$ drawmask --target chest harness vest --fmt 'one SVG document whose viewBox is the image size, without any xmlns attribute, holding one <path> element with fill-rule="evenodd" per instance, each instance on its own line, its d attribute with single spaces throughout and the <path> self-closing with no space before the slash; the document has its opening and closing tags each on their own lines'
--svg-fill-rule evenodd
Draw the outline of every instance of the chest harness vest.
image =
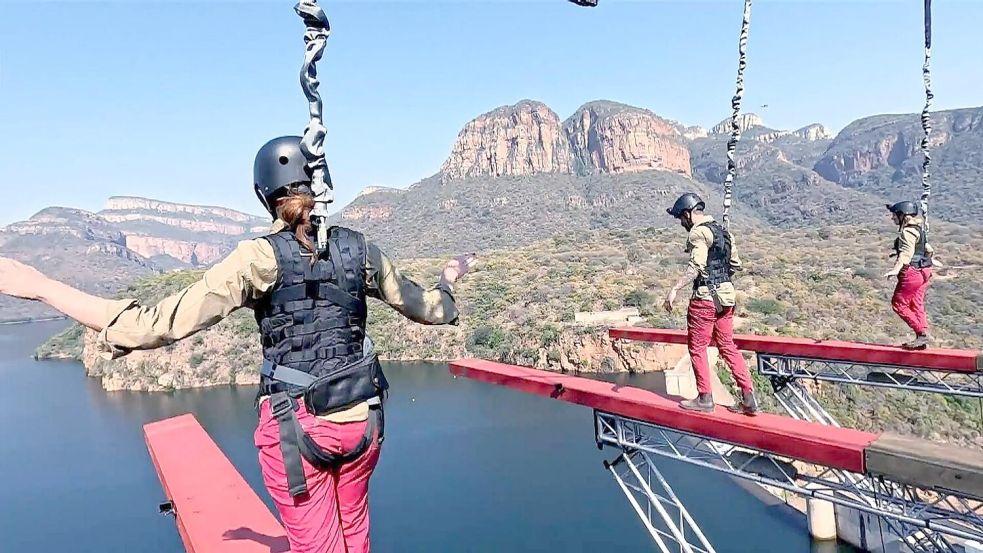
<svg viewBox="0 0 983 553">
<path fill-rule="evenodd" d="M 915 245 L 915 251 L 909 265 L 918 269 L 930 267 L 932 266 L 931 258 L 926 254 L 927 234 L 924 229 L 917 225 L 909 225 L 901 229 L 902 233 L 905 228 L 913 227 L 917 229 L 919 233 L 919 237 Z M 900 236 L 894 240 L 893 248 L 894 252 L 891 257 L 896 257 L 900 255 L 902 243 L 902 239 Z"/>
<path fill-rule="evenodd" d="M 701 275 L 694 280 L 694 290 L 706 285 L 715 296 L 716 290 L 722 283 L 730 282 L 734 272 L 731 266 L 731 239 L 729 233 L 718 222 L 710 221 L 700 225 L 708 228 L 712 232 L 713 240 L 709 248 L 706 266 L 706 276 Z"/>
<path fill-rule="evenodd" d="M 329 232 L 328 249 L 316 261 L 289 230 L 264 237 L 274 248 L 279 275 L 277 285 L 257 304 L 255 312 L 260 331 L 264 359 L 258 397 L 269 396 L 272 416 L 278 421 L 281 447 L 291 496 L 301 496 L 308 492 L 301 457 L 320 470 L 331 470 L 358 457 L 368 449 L 373 439 L 382 442 L 384 434 L 383 395 L 389 387 L 365 330 L 367 315 L 365 272 L 366 246 L 362 234 L 340 227 L 332 227 Z M 371 406 L 365 434 L 353 450 L 338 454 L 324 450 L 303 430 L 295 414 L 300 405 L 299 398 L 303 398 L 303 406 L 312 415 L 321 416 L 364 402 Z"/>
</svg>

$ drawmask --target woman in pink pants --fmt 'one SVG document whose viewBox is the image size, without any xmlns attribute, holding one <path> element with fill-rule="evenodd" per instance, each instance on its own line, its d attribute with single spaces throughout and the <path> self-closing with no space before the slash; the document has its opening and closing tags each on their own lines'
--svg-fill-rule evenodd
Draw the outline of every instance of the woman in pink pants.
<svg viewBox="0 0 983 553">
<path fill-rule="evenodd" d="M 929 345 L 928 323 L 925 306 L 925 296 L 933 275 L 933 250 L 927 239 L 918 205 L 911 201 L 904 201 L 887 206 L 892 215 L 894 223 L 898 225 L 898 236 L 895 240 L 893 255 L 896 259 L 895 266 L 884 276 L 898 279 L 891 301 L 892 309 L 915 332 L 915 339 L 901 346 L 907 349 L 924 349 Z"/>
<path fill-rule="evenodd" d="M 437 285 L 427 290 L 402 275 L 386 255 L 359 233 L 339 226 L 327 229 L 327 247 L 318 252 L 313 246 L 311 179 L 298 136 L 274 138 L 259 150 L 254 165 L 254 191 L 275 220 L 270 235 L 241 242 L 229 256 L 208 270 L 198 282 L 150 307 L 131 300 L 113 301 L 95 297 L 48 278 L 29 266 L 0 257 L 0 293 L 46 303 L 98 333 L 97 347 L 104 358 L 113 359 L 134 350 L 162 347 L 204 330 L 243 306 L 253 309 L 264 354 L 257 402 L 259 421 L 254 437 L 264 482 L 280 514 L 293 553 L 361 553 L 369 551 L 368 482 L 377 463 L 384 430 L 383 401 L 388 385 L 365 331 L 368 296 L 382 300 L 409 319 L 424 324 L 456 324 L 458 317 L 452 285 L 477 262 L 472 254 L 448 262 Z"/>
</svg>

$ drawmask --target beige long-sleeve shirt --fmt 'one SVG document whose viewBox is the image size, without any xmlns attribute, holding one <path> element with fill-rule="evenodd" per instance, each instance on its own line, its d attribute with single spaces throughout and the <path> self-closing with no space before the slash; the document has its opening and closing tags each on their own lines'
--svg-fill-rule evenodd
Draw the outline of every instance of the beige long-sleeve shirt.
<svg viewBox="0 0 983 553">
<path fill-rule="evenodd" d="M 897 257 L 895 263 L 894 270 L 899 271 L 905 266 L 911 263 L 916 250 L 917 244 L 921 236 L 922 228 L 922 219 L 919 217 L 914 218 L 900 229 L 896 244 Z M 934 250 L 930 244 L 925 244 L 925 254 L 931 256 Z"/>
<path fill-rule="evenodd" d="M 136 300 L 128 299 L 111 302 L 105 315 L 106 325 L 99 335 L 96 346 L 103 357 L 109 359 L 120 357 L 133 350 L 151 349 L 168 345 L 213 325 L 240 308 L 252 306 L 275 287 L 279 274 L 273 247 L 267 240 L 260 238 L 241 242 L 230 255 L 206 271 L 199 281 L 151 306 L 140 305 Z M 365 270 L 366 294 L 386 303 L 411 320 L 425 324 L 457 324 L 459 313 L 449 285 L 425 289 L 401 273 L 387 256 L 375 244 L 367 243 Z M 369 412 L 366 404 L 360 404 L 324 417 L 335 422 L 363 421 Z M 279 221 L 273 226 L 273 232 L 283 229 L 285 225 Z"/>
<path fill-rule="evenodd" d="M 700 276 L 704 278 L 708 276 L 707 265 L 709 250 L 713 243 L 713 233 L 707 226 L 700 224 L 692 228 L 688 236 L 686 248 L 690 255 L 689 266 L 699 272 Z M 730 281 L 717 286 L 717 295 L 722 306 L 734 306 L 736 302 L 736 289 Z M 731 267 L 736 271 L 742 270 L 742 265 L 737 250 L 733 235 L 731 233 Z M 712 301 L 714 296 L 706 285 L 694 289 L 692 299 Z M 714 218 L 707 216 L 705 222 L 712 222 Z"/>
</svg>

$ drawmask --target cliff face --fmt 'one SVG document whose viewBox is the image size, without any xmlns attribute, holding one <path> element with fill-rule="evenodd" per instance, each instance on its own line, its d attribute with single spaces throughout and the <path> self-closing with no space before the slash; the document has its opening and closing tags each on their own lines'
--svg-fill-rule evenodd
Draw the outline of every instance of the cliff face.
<svg viewBox="0 0 983 553">
<path fill-rule="evenodd" d="M 737 122 L 742 133 L 747 131 L 755 127 L 764 127 L 764 123 L 761 117 L 753 113 L 743 113 L 738 115 Z M 721 134 L 725 134 L 729 135 L 732 131 L 731 124 L 731 117 L 728 117 L 710 129 L 710 135 Z"/>
<path fill-rule="evenodd" d="M 593 102 L 583 106 L 564 123 L 564 131 L 570 143 L 575 165 L 580 174 L 608 173 L 613 174 L 632 173 L 658 169 L 690 175 L 690 156 L 684 140 L 676 126 L 649 111 L 613 102 Z"/>
<path fill-rule="evenodd" d="M 558 116 L 545 104 L 524 99 L 517 104 L 498 108 L 469 122 L 459 134 L 450 156 L 441 168 L 441 175 L 444 181 L 485 176 L 525 176 L 539 174 L 620 174 L 641 172 L 655 169 L 689 174 L 689 154 L 685 144 L 684 132 L 696 137 L 704 132 L 698 128 L 685 128 L 657 116 L 650 111 L 612 102 L 600 101 L 586 104 L 561 125 Z"/>
<path fill-rule="evenodd" d="M 856 121 L 844 129 L 835 139 L 824 156 L 816 163 L 815 170 L 827 179 L 844 184 L 861 184 L 867 174 L 887 167 L 900 168 L 914 157 L 920 158 L 920 144 L 922 130 L 916 114 L 869 117 Z M 943 148 L 958 138 L 972 140 L 976 142 L 983 141 L 983 108 L 973 108 L 932 114 L 933 129 L 930 138 L 929 147 L 935 149 Z"/>
<path fill-rule="evenodd" d="M 125 235 L 125 246 L 148 258 L 169 257 L 174 259 L 179 266 L 205 266 L 215 263 L 229 253 L 238 241 L 264 233 L 270 227 L 268 219 L 220 207 L 179 204 L 135 197 L 115 197 L 108 200 L 104 209 L 99 214 L 103 219 L 112 223 Z"/>
<path fill-rule="evenodd" d="M 27 220 L 9 225 L 0 231 L 0 255 L 17 259 L 36 267 L 52 277 L 93 293 L 108 295 L 134 279 L 160 272 L 158 265 L 126 246 L 125 236 L 114 225 L 95 214 L 81 210 L 55 207 L 43 210 Z M 22 301 L 0 295 L 0 321 L 38 318 L 56 316 L 56 312 L 39 303 Z"/>
<path fill-rule="evenodd" d="M 257 225 L 257 220 L 261 224 L 263 223 L 256 216 L 221 207 L 171 203 L 157 200 L 135 197 L 118 196 L 109 198 L 104 207 L 104 212 L 130 211 L 141 210 L 152 212 L 189 215 L 207 219 L 220 219 L 244 224 L 235 233 L 240 234 L 248 231 Z"/>
<path fill-rule="evenodd" d="M 815 172 L 827 179 L 847 187 L 861 189 L 893 201 L 903 198 L 913 198 L 919 196 L 922 158 L 920 150 L 922 131 L 918 114 L 873 116 L 855 121 L 842 130 L 814 166 Z M 983 215 L 983 196 L 978 193 L 979 183 L 983 181 L 983 108 L 968 108 L 931 113 L 933 127 L 929 143 L 932 159 L 930 182 L 937 186 L 931 202 L 935 214 L 954 221 L 976 224 Z"/>
<path fill-rule="evenodd" d="M 569 144 L 563 135 L 559 118 L 548 106 L 539 102 L 525 100 L 513 106 L 504 106 L 483 115 L 469 122 L 460 133 L 449 157 L 440 170 L 446 179 L 486 176 L 511 176 L 541 173 L 567 173 L 571 172 Z"/>
</svg>

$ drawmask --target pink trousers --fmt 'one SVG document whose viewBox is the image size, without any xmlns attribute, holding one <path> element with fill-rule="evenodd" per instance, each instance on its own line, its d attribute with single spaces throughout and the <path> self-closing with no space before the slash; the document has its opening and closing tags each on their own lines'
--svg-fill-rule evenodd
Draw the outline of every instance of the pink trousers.
<svg viewBox="0 0 983 553">
<path fill-rule="evenodd" d="M 366 553 L 370 552 L 368 493 L 369 480 L 379 459 L 380 447 L 377 440 L 373 440 L 369 449 L 354 461 L 343 465 L 333 471 L 320 471 L 304 460 L 303 464 L 309 493 L 296 498 L 290 497 L 279 440 L 278 422 L 271 416 L 269 401 L 264 401 L 261 407 L 258 426 L 254 435 L 255 444 L 259 451 L 259 461 L 264 482 L 278 510 L 288 538 L 292 553 Z M 296 413 L 301 425 L 317 444 L 328 451 L 340 453 L 352 450 L 362 438 L 366 429 L 366 422 L 340 424 L 328 422 L 314 417 L 301 406 Z"/>
<path fill-rule="evenodd" d="M 718 315 L 714 301 L 694 299 L 690 301 L 687 318 L 688 349 L 695 374 L 698 394 L 712 394 L 707 348 L 712 344 L 716 346 L 729 368 L 737 384 L 742 391 L 749 392 L 753 390 L 753 383 L 745 361 L 733 340 L 733 325 L 734 307 L 727 307 Z"/>
<path fill-rule="evenodd" d="M 931 267 L 918 269 L 909 265 L 904 267 L 898 276 L 898 282 L 892 298 L 892 307 L 896 314 L 917 334 L 924 334 L 929 327 L 925 307 L 925 297 L 933 272 Z"/>
</svg>

